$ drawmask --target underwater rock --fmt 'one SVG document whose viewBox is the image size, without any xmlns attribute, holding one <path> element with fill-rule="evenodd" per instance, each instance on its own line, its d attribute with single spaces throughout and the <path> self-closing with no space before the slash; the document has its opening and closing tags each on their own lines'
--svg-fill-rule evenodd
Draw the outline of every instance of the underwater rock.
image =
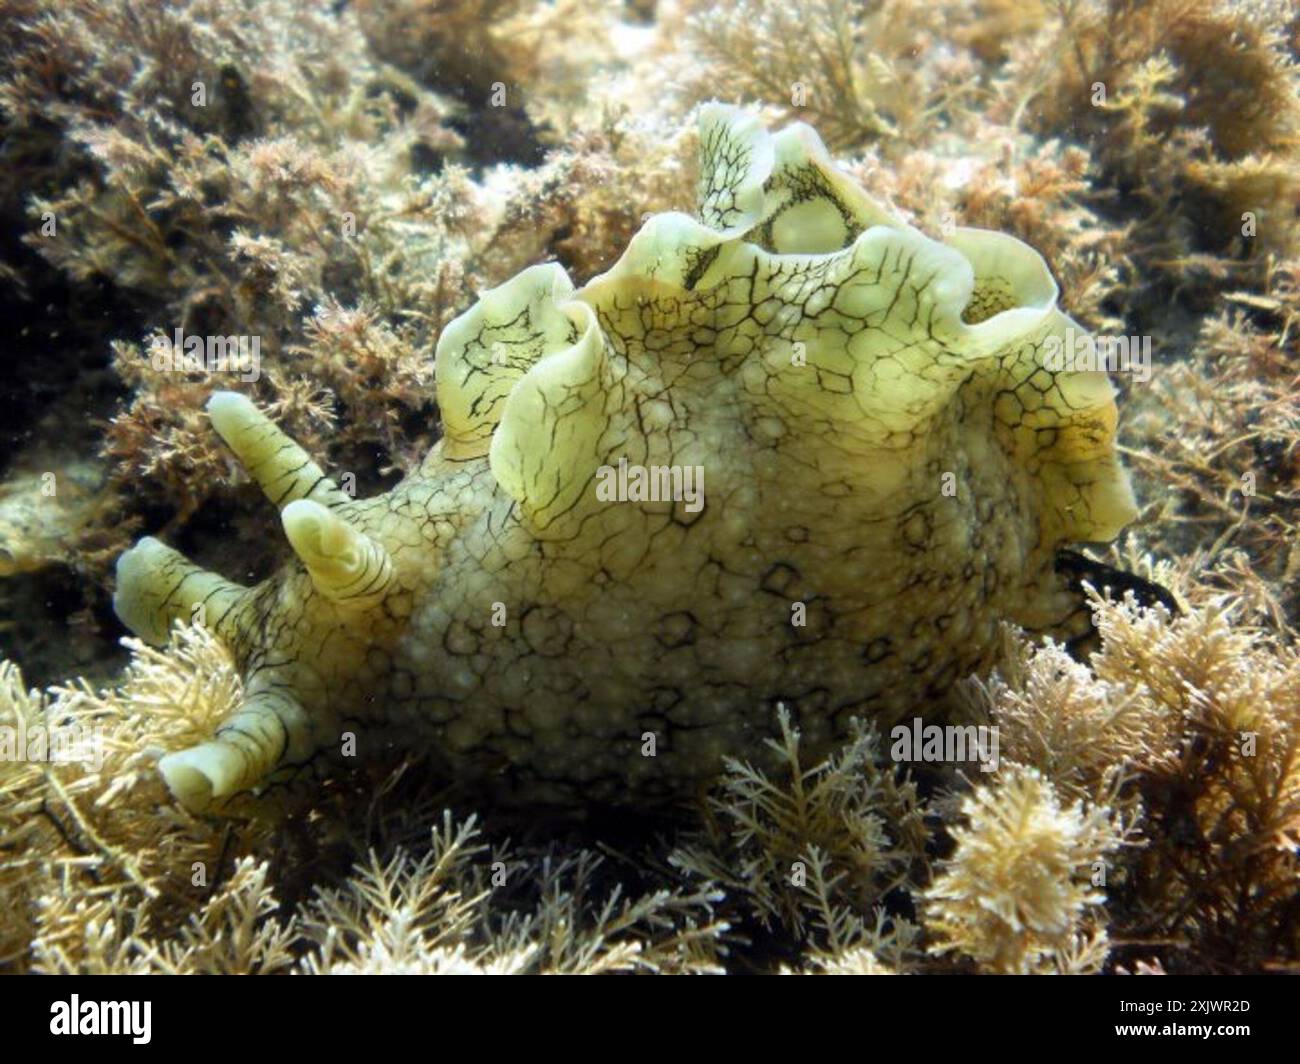
<svg viewBox="0 0 1300 1064">
<path fill-rule="evenodd" d="M 328 752 L 371 754 L 390 741 L 435 752 L 452 776 L 479 784 L 496 799 L 564 804 L 676 799 L 718 773 L 724 755 L 761 759 L 778 701 L 789 708 L 811 750 L 828 748 L 856 716 L 886 724 L 913 714 L 941 714 L 953 682 L 994 662 L 1002 621 L 1053 632 L 1077 617 L 1081 603 L 1054 565 L 1063 544 L 1112 539 L 1136 514 L 1131 490 L 1114 452 L 1114 392 L 1104 372 L 1048 369 L 1045 353 L 1078 327 L 1056 307 L 1057 287 L 1038 253 L 1003 233 L 958 228 L 940 242 L 893 218 L 836 169 L 815 132 L 799 123 L 771 136 L 742 111 L 714 104 L 701 110 L 699 213 L 652 216 L 615 266 L 577 291 L 558 264 L 535 265 L 489 293 L 443 331 L 436 352 L 437 397 L 446 434 L 411 475 L 384 496 L 354 501 L 245 397 L 218 392 L 208 406 L 214 426 L 277 507 L 296 558 L 252 589 L 203 571 L 150 537 L 120 558 L 115 608 L 141 638 L 162 642 L 174 620 L 202 619 L 231 650 L 245 678 L 245 703 L 208 742 L 163 758 L 159 767 L 175 794 L 193 809 L 302 770 Z"/>
</svg>

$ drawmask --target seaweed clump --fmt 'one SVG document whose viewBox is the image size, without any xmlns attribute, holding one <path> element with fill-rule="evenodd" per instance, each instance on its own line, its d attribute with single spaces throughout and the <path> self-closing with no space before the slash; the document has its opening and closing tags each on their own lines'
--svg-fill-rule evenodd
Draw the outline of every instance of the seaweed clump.
<svg viewBox="0 0 1300 1064">
<path fill-rule="evenodd" d="M 993 719 L 1001 728 L 1003 761 L 1039 772 L 1065 800 L 1113 810 L 1124 845 L 1099 866 L 1107 895 L 1107 919 L 1126 956 L 1144 961 L 1157 956 L 1166 971 L 1257 971 L 1294 966 L 1300 949 L 1300 666 L 1295 647 L 1238 620 L 1248 609 L 1242 601 L 1201 590 L 1198 604 L 1176 618 L 1165 609 L 1093 599 L 1103 648 L 1085 667 L 1052 644 L 1036 650 L 1018 643 L 1000 677 L 982 688 Z"/>
<path fill-rule="evenodd" d="M 0 131 L 11 159 L 0 196 L 31 249 L 75 284 L 104 280 L 137 309 L 135 338 L 113 343 L 112 365 L 129 394 L 102 436 L 118 493 L 154 485 L 144 502 L 168 506 L 186 521 L 213 492 L 233 483 L 233 468 L 202 432 L 201 405 L 218 381 L 247 389 L 364 477 L 412 455 L 410 415 L 427 413 L 421 351 L 471 288 L 460 267 L 463 227 L 474 225 L 477 203 L 460 168 L 422 178 L 411 162 L 420 145 L 455 153 L 461 138 L 444 124 L 449 105 L 369 55 L 351 16 L 305 11 L 297 2 L 223 5 L 187 0 L 144 6 L 123 2 L 45 5 L 24 1 L 5 4 L 0 20 L 10 44 L 0 68 Z M 179 334 L 211 339 L 256 341 L 256 360 L 250 364 L 184 358 L 160 345 Z"/>
<path fill-rule="evenodd" d="M 1285 5 L 1217 3 L 1212 0 L 1087 0 L 1049 5 L 1051 16 L 1033 38 L 1014 51 L 1008 69 L 1030 126 L 1041 132 L 1080 139 L 1094 152 L 1100 184 L 1121 194 L 1135 226 L 1131 238 L 1133 256 L 1141 259 L 1151 280 L 1201 287 L 1229 276 L 1258 276 L 1268 254 L 1295 248 L 1299 186 L 1296 163 L 1300 140 L 1300 96 L 1291 41 L 1295 22 Z"/>
<path fill-rule="evenodd" d="M 768 740 L 782 770 L 773 776 L 735 758 L 727 761 L 725 774 L 707 801 L 701 830 L 681 840 L 668 862 L 692 878 L 721 887 L 734 926 L 750 926 L 769 940 L 782 937 L 801 943 L 806 963 L 819 970 L 893 971 L 917 959 L 918 930 L 904 913 L 890 913 L 884 902 L 916 888 L 924 874 L 929 831 L 915 782 L 883 761 L 876 732 L 859 725 L 849 743 L 826 760 L 808 766 L 787 710 L 778 710 L 781 740 Z"/>
<path fill-rule="evenodd" d="M 1012 764 L 993 784 L 978 786 L 961 801 L 962 822 L 951 830 L 956 849 L 925 894 L 927 909 L 926 927 L 932 938 L 931 953 L 955 954 L 973 961 L 981 970 L 1001 974 L 1084 973 L 1099 971 L 1108 951 L 1100 905 L 1106 898 L 1086 871 L 1105 866 L 1105 859 L 1121 842 L 1121 832 L 1109 809 L 1077 800 L 1067 806 L 1049 781 L 1034 769 Z"/>
</svg>

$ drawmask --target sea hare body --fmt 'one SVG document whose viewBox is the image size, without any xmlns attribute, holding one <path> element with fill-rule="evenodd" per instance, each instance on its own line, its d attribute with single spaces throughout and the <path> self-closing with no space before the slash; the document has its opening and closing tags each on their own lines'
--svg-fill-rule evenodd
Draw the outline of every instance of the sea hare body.
<svg viewBox="0 0 1300 1064">
<path fill-rule="evenodd" d="M 177 796 L 195 809 L 293 770 L 355 735 L 359 753 L 392 740 L 440 754 L 449 772 L 509 799 L 564 803 L 667 799 L 693 791 L 729 756 L 756 757 L 784 701 L 811 745 L 830 743 L 855 715 L 885 724 L 938 709 L 954 681 L 989 664 L 1003 619 L 1046 631 L 1077 607 L 1052 565 L 1063 543 L 1110 540 L 1135 514 L 1131 491 L 1114 454 L 1115 401 L 1104 373 L 1048 370 L 1045 342 L 1076 326 L 1055 307 L 1057 288 L 1039 255 L 1003 234 L 960 229 L 941 243 L 891 217 L 834 167 L 813 130 L 798 124 L 771 136 L 743 112 L 713 104 L 702 111 L 699 213 L 652 216 L 613 269 L 576 291 L 558 264 L 533 266 L 484 297 L 443 332 L 436 351 L 437 395 L 446 434 L 417 470 L 385 496 L 353 501 L 245 398 L 220 392 L 209 405 L 215 427 L 281 510 L 294 557 L 266 583 L 247 589 L 200 570 L 152 538 L 121 558 L 116 608 L 129 627 L 155 641 L 196 609 L 233 651 L 246 677 L 246 704 L 208 743 L 164 757 L 160 768 Z"/>
</svg>

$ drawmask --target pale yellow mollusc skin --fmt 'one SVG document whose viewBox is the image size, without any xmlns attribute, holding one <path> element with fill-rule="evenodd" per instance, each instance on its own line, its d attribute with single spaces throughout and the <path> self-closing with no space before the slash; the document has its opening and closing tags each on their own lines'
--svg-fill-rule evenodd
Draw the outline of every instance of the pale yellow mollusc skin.
<svg viewBox="0 0 1300 1064">
<path fill-rule="evenodd" d="M 1052 368 L 1044 352 L 1076 326 L 1056 308 L 1057 288 L 1039 254 L 1005 234 L 965 229 L 936 241 L 887 214 L 835 167 L 813 130 L 798 124 L 772 136 L 743 111 L 714 104 L 700 111 L 701 183 L 697 213 L 652 216 L 614 267 L 576 291 L 560 265 L 535 265 L 489 293 L 443 331 L 436 350 L 436 381 L 445 437 L 400 485 L 378 498 L 352 501 L 245 397 L 219 392 L 209 406 L 214 426 L 280 510 L 293 557 L 271 580 L 247 589 L 200 570 L 154 539 L 143 540 L 119 560 L 116 609 L 132 630 L 153 641 L 196 611 L 232 649 L 246 679 L 246 703 L 206 744 L 167 755 L 159 767 L 178 798 L 196 810 L 290 774 L 354 736 L 361 757 L 392 741 L 437 755 L 450 776 L 477 783 L 503 800 L 566 804 L 671 800 L 698 790 L 728 756 L 760 759 L 780 701 L 790 708 L 811 750 L 831 744 L 856 716 L 885 726 L 914 714 L 939 714 L 954 681 L 989 666 L 1003 620 L 1046 631 L 1077 608 L 1052 566 L 1063 543 L 1110 540 L 1135 516 L 1131 490 L 1114 452 L 1114 392 L 1104 373 Z"/>
</svg>

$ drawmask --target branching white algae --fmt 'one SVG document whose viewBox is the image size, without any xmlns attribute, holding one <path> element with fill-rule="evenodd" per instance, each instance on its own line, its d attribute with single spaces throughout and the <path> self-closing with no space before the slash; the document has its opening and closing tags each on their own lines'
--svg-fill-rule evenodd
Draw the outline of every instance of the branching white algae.
<svg viewBox="0 0 1300 1064">
<path fill-rule="evenodd" d="M 992 662 L 1001 621 L 1052 630 L 1079 606 L 1053 565 L 1062 544 L 1112 539 L 1134 515 L 1133 496 L 1113 450 L 1117 408 L 1105 374 L 1044 369 L 1044 343 L 1078 327 L 1056 307 L 1057 287 L 1039 254 L 1006 234 L 959 228 L 941 243 L 893 218 L 836 169 L 815 132 L 800 124 L 771 136 L 743 112 L 714 104 L 702 110 L 699 213 L 652 216 L 614 267 L 577 290 L 558 264 L 535 265 L 491 292 L 444 330 L 437 348 L 437 395 L 446 434 L 413 473 L 385 496 L 354 501 L 246 398 L 219 392 L 209 405 L 213 425 L 278 507 L 295 557 L 268 581 L 248 589 L 201 570 L 155 539 L 144 539 L 119 560 L 116 609 L 132 630 L 153 641 L 196 610 L 233 652 L 246 679 L 246 701 L 207 743 L 164 757 L 160 768 L 176 795 L 196 810 L 299 768 L 354 738 L 362 752 L 390 739 L 442 754 L 449 772 L 511 800 L 563 802 L 672 799 L 717 773 L 724 754 L 760 758 L 778 700 L 790 707 L 811 750 L 842 736 L 854 715 L 887 724 L 917 712 L 939 712 L 952 682 Z M 698 472 L 703 499 L 597 492 L 600 470 L 621 466 Z"/>
</svg>

